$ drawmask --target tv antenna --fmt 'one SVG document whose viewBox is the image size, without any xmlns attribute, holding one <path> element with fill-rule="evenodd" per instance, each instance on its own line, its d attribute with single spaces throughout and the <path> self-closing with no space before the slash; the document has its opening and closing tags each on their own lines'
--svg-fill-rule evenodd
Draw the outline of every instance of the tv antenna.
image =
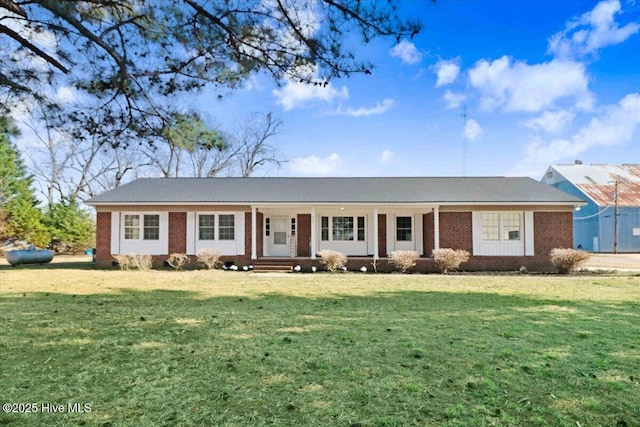
<svg viewBox="0 0 640 427">
<path fill-rule="evenodd" d="M 461 116 L 463 120 L 462 135 L 462 175 L 467 177 L 468 160 L 469 142 L 467 137 L 465 133 L 467 122 L 468 114 L 466 105 L 463 105 L 462 110 Z"/>
</svg>

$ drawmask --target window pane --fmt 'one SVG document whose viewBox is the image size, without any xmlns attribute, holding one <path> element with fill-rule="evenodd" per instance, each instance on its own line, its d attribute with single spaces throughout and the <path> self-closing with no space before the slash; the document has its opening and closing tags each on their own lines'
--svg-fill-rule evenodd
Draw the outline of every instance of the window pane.
<svg viewBox="0 0 640 427">
<path fill-rule="evenodd" d="M 218 240 L 235 240 L 235 227 L 234 225 L 235 221 L 235 217 L 233 214 L 229 215 L 225 214 L 226 215 L 219 215 L 219 227 Z"/>
<path fill-rule="evenodd" d="M 333 227 L 333 241 L 350 241 L 354 240 L 354 222 L 353 217 L 332 217 Z"/>
<path fill-rule="evenodd" d="M 144 240 L 159 240 L 159 215 L 144 215 Z"/>
<path fill-rule="evenodd" d="M 400 217 L 396 217 L 396 241 L 412 241 L 412 221 L 411 217 L 405 217 L 407 216 Z"/>
<path fill-rule="evenodd" d="M 399 241 L 412 241 L 412 218 L 406 216 L 400 217 L 399 215 L 396 219 L 396 235 L 397 233 L 396 240 Z"/>
<path fill-rule="evenodd" d="M 215 215 L 208 214 L 206 215 L 199 215 L 199 240 L 215 240 Z"/>
<path fill-rule="evenodd" d="M 364 241 L 365 239 L 365 218 L 363 217 L 358 217 L 357 222 L 358 220 L 358 235 L 357 237 L 358 241 Z"/>
<path fill-rule="evenodd" d="M 279 245 L 285 245 L 286 243 L 286 232 L 282 232 L 274 231 L 274 244 Z"/>
<path fill-rule="evenodd" d="M 136 240 L 140 238 L 140 219 L 139 215 L 124 215 L 124 240 Z"/>
<path fill-rule="evenodd" d="M 328 217 L 324 216 L 322 217 L 321 218 L 321 240 L 324 241 L 328 241 L 329 239 L 329 222 Z"/>
<path fill-rule="evenodd" d="M 520 213 L 504 213 L 503 216 L 503 240 L 520 240 Z"/>
<path fill-rule="evenodd" d="M 266 236 L 270 236 L 270 218 L 266 218 L 265 221 L 265 234 Z"/>
<path fill-rule="evenodd" d="M 125 215 L 125 227 L 139 227 L 140 223 L 140 220 L 139 215 Z"/>
<path fill-rule="evenodd" d="M 500 240 L 499 221 L 499 214 L 495 213 L 482 213 L 482 224 L 483 240 Z"/>
</svg>

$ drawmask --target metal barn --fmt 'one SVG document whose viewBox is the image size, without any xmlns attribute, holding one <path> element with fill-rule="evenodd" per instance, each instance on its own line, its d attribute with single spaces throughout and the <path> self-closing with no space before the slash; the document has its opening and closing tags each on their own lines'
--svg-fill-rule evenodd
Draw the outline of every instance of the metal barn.
<svg viewBox="0 0 640 427">
<path fill-rule="evenodd" d="M 640 164 L 604 165 L 595 164 L 585 165 L 577 160 L 575 164 L 550 166 L 541 181 L 568 193 L 584 199 L 588 204 L 574 211 L 574 247 L 588 251 L 611 253 L 624 252 L 629 253 L 640 252 Z"/>
</svg>

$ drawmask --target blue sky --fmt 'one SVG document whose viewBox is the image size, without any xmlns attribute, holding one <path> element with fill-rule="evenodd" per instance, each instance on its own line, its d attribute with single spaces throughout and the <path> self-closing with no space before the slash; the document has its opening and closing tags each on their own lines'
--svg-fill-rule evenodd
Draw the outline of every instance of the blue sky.
<svg viewBox="0 0 640 427">
<path fill-rule="evenodd" d="M 271 112 L 284 122 L 284 132 L 272 141 L 289 161 L 277 169 L 262 171 L 258 175 L 282 176 L 530 176 L 539 180 L 549 164 L 574 162 L 619 164 L 640 163 L 640 2 L 628 0 L 587 1 L 463 0 L 406 0 L 400 4 L 403 15 L 421 20 L 424 30 L 412 40 L 404 40 L 396 46 L 394 40 L 379 40 L 355 50 L 358 56 L 376 65 L 372 75 L 333 80 L 324 89 L 285 81 L 278 86 L 266 76 L 253 76 L 244 87 L 219 100 L 214 92 L 204 92 L 194 103 L 214 124 L 229 129 L 253 112 Z"/>
</svg>

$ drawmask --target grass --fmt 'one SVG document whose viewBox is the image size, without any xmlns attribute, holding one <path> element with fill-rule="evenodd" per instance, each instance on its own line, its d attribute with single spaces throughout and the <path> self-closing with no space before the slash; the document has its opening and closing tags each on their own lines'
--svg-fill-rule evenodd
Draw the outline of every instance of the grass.
<svg viewBox="0 0 640 427">
<path fill-rule="evenodd" d="M 138 426 L 380 426 L 634 426 L 640 423 L 640 276 L 468 276 L 340 274 L 332 275 L 266 275 L 212 271 L 170 271 L 128 272 L 34 266 L 14 269 L 0 267 L 0 401 L 66 404 L 91 403 L 91 413 L 0 414 L 0 425 L 31 426 L 59 425 Z"/>
</svg>

